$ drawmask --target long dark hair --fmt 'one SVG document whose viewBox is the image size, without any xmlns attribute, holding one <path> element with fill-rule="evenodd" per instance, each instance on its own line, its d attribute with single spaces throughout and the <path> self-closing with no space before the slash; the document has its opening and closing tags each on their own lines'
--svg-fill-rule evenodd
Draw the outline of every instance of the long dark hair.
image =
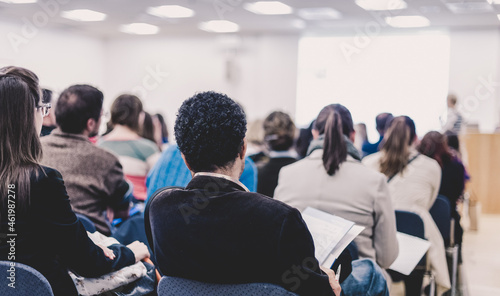
<svg viewBox="0 0 500 296">
<path fill-rule="evenodd" d="M 141 126 L 140 131 L 140 136 L 153 142 L 156 143 L 154 136 L 154 128 L 152 116 L 147 112 L 143 112 L 145 113 L 144 120 Z"/>
<path fill-rule="evenodd" d="M 163 142 L 163 138 L 164 138 L 168 139 L 169 135 L 165 120 L 164 121 L 164 117 L 160 114 L 158 113 L 154 115 L 157 118 L 161 125 L 161 130 L 162 140 Z"/>
<path fill-rule="evenodd" d="M 314 128 L 320 135 L 324 135 L 323 156 L 323 164 L 327 172 L 330 176 L 334 175 L 341 165 L 347 158 L 347 148 L 344 136 L 349 136 L 354 131 L 354 127 L 351 114 L 347 108 L 339 104 L 332 104 L 323 108 L 315 121 Z"/>
<path fill-rule="evenodd" d="M 414 141 L 416 134 L 415 124 L 411 118 L 407 116 L 400 116 L 395 118 L 389 123 L 389 127 L 381 144 L 382 155 L 380 161 L 380 171 L 388 177 L 395 175 L 404 170 L 408 162 L 410 154 L 410 146 Z"/>
<path fill-rule="evenodd" d="M 15 190 L 17 208 L 21 210 L 29 205 L 30 185 L 30 178 L 33 173 L 37 174 L 40 167 L 39 164 L 42 154 L 41 144 L 37 132 L 35 120 L 35 111 L 41 100 L 41 91 L 38 84 L 38 78 L 32 71 L 22 68 L 10 66 L 0 69 L 0 184 L 0 194 L 3 204 L 7 203 L 9 189 Z"/>
</svg>

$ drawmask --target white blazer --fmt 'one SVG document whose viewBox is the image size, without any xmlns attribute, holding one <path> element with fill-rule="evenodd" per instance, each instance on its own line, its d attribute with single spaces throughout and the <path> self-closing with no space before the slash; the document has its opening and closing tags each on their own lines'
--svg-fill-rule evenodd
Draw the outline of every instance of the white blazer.
<svg viewBox="0 0 500 296">
<path fill-rule="evenodd" d="M 431 265 L 431 269 L 436 273 L 436 282 L 438 285 L 438 296 L 450 288 L 450 282 L 443 240 L 439 231 L 428 211 L 434 203 L 437 197 L 439 191 L 441 179 L 441 169 L 437 161 L 424 155 L 419 155 L 404 169 L 402 173 L 397 174 L 389 183 L 390 190 L 394 208 L 398 210 L 410 211 L 420 215 L 424 223 L 426 238 L 431 242 L 431 246 L 427 253 Z M 377 171 L 380 171 L 380 159 L 383 152 L 379 152 L 368 156 L 363 159 L 363 163 Z M 417 151 L 413 149 L 410 154 L 410 159 L 416 155 Z"/>
</svg>

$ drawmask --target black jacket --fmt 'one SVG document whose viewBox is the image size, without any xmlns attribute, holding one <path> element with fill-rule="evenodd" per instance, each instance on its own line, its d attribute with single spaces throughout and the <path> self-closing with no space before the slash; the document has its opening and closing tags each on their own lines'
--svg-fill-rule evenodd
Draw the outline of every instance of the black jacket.
<svg viewBox="0 0 500 296">
<path fill-rule="evenodd" d="M 277 188 L 279 173 L 281 168 L 285 166 L 293 163 L 297 161 L 295 158 L 289 157 L 278 157 L 276 158 L 270 158 L 268 162 L 264 165 L 258 169 L 258 173 L 257 192 L 265 195 L 273 198 L 276 186 Z"/>
<path fill-rule="evenodd" d="M 195 176 L 185 189 L 170 189 L 162 191 L 152 198 L 149 204 L 149 219 L 151 227 L 154 254 L 157 266 L 164 275 L 216 283 L 241 283 L 260 282 L 277 284 L 300 295 L 334 295 L 327 277 L 319 268 L 314 255 L 314 246 L 312 238 L 298 210 L 260 194 L 247 192 L 239 185 L 226 179 L 209 176 Z"/>
<path fill-rule="evenodd" d="M 68 273 L 68 268 L 80 275 L 87 277 L 97 277 L 128 265 L 135 263 L 135 257 L 132 251 L 124 246 L 114 245 L 109 248 L 114 251 L 116 258 L 111 260 L 104 256 L 102 249 L 94 244 L 88 236 L 81 222 L 77 218 L 71 208 L 62 177 L 58 171 L 47 167 L 42 167 L 37 177 L 33 174 L 31 180 L 30 204 L 25 212 L 21 212 L 18 205 L 16 212 L 15 229 L 16 236 L 15 255 L 15 261 L 29 265 L 43 274 L 51 285 L 55 296 L 66 296 L 77 295 L 77 291 Z M 9 233 L 6 202 L 4 203 L 1 212 L 1 218 L 0 233 Z M 0 241 L 0 260 L 9 260 L 9 246 L 4 238 Z M 2 196 L 2 200 L 7 201 L 6 196 Z"/>
</svg>

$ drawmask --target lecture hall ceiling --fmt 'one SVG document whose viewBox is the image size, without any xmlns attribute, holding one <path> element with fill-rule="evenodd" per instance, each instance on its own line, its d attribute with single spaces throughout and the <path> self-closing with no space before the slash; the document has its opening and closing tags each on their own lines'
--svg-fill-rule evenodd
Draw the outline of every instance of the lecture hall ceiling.
<svg viewBox="0 0 500 296">
<path fill-rule="evenodd" d="M 351 34 L 357 30 L 364 30 L 371 26 L 374 31 L 377 24 L 381 30 L 393 29 L 384 22 L 384 16 L 400 16 L 417 15 L 426 17 L 430 23 L 430 28 L 465 29 L 484 29 L 500 27 L 500 0 L 406 0 L 404 9 L 383 11 L 371 11 L 363 9 L 352 0 L 280 0 L 294 10 L 290 13 L 279 15 L 260 15 L 245 9 L 255 1 L 233 0 L 56 0 L 38 0 L 38 3 L 24 4 L 5 3 L 13 0 L 0 0 L 0 20 L 22 25 L 27 21 L 34 22 L 39 21 L 44 27 L 102 37 L 113 37 L 125 35 L 119 28 L 122 24 L 137 23 L 144 23 L 153 25 L 159 28 L 158 34 L 169 35 L 190 35 L 211 34 L 200 29 L 200 23 L 212 20 L 225 20 L 238 24 L 240 34 L 281 33 L 299 34 L 305 32 L 329 32 Z M 194 12 L 194 16 L 183 18 L 171 18 L 159 17 L 148 13 L 148 8 L 163 5 L 179 5 L 190 9 Z M 61 17 L 61 12 L 77 9 L 88 9 L 107 14 L 104 21 L 82 22 L 71 20 Z M 47 10 L 42 8 L 42 3 L 52 3 Z"/>
</svg>

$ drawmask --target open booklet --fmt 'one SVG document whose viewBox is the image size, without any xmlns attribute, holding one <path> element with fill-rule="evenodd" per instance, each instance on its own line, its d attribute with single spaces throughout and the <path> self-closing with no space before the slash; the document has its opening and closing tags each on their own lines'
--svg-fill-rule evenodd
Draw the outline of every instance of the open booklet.
<svg viewBox="0 0 500 296">
<path fill-rule="evenodd" d="M 363 226 L 355 225 L 353 222 L 325 212 L 309 207 L 302 212 L 302 216 L 312 236 L 315 247 L 315 255 L 320 264 L 326 268 L 330 268 L 334 262 L 351 242 L 364 228 Z"/>
</svg>

